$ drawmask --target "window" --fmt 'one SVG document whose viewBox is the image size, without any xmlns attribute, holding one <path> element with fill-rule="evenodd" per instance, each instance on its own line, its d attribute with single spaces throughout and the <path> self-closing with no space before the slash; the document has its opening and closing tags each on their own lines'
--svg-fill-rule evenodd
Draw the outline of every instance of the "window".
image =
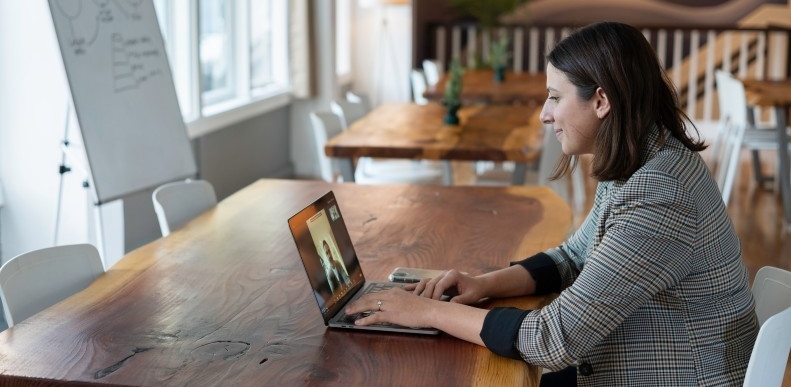
<svg viewBox="0 0 791 387">
<path fill-rule="evenodd" d="M 158 20 L 164 41 L 178 98 L 181 111 L 185 121 L 193 120 L 198 117 L 196 110 L 199 105 L 198 96 L 193 95 L 193 74 L 196 74 L 197 64 L 193 64 L 192 55 L 193 50 L 189 32 L 191 23 L 191 0 L 154 0 Z"/>
<path fill-rule="evenodd" d="M 287 30 L 287 12 L 284 1 L 277 0 L 250 0 L 250 6 L 250 57 L 251 91 L 252 95 L 264 95 L 279 87 L 282 79 L 288 78 L 288 62 L 284 60 L 273 60 L 273 58 L 286 58 L 288 54 L 287 39 L 282 38 Z"/>
<path fill-rule="evenodd" d="M 251 43 L 250 47 L 251 57 L 251 72 L 252 88 L 258 88 L 265 87 L 273 82 L 274 77 L 271 58 L 273 53 L 273 28 L 274 20 L 272 20 L 272 1 L 260 1 L 250 0 L 250 29 Z"/>
<path fill-rule="evenodd" d="M 201 68 L 201 89 L 205 104 L 210 104 L 231 98 L 234 92 L 233 87 L 233 77 L 234 73 L 231 68 L 234 58 L 233 44 L 235 40 L 232 27 L 233 17 L 232 2 L 225 0 L 199 0 L 200 5 L 199 20 L 199 42 L 199 53 Z"/>
<path fill-rule="evenodd" d="M 165 41 L 168 41 L 169 31 L 165 28 L 170 12 L 168 8 L 165 0 L 154 0 L 154 4 L 157 15 L 158 22 L 160 26 L 161 32 Z"/>
<path fill-rule="evenodd" d="M 237 121 L 246 117 L 239 117 L 237 111 L 244 110 L 246 116 L 262 113 L 266 107 L 266 102 L 289 91 L 287 31 L 288 0 L 154 0 L 171 67 L 180 105 L 185 121 L 191 124 L 222 116 L 237 115 Z M 226 118 L 220 121 L 226 125 L 231 122 Z"/>
</svg>

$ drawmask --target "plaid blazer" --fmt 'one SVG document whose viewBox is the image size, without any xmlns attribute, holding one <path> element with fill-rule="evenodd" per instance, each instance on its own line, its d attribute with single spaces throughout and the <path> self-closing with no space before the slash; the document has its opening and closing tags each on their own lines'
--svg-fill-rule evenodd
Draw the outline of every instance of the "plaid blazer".
<svg viewBox="0 0 791 387">
<path fill-rule="evenodd" d="M 725 208 L 719 190 L 702 158 L 666 132 L 663 145 L 657 129 L 650 136 L 642 152 L 644 165 L 627 180 L 603 182 L 598 185 L 593 208 L 579 229 L 563 245 L 544 253 L 552 259 L 563 289 L 558 298 L 545 308 L 527 313 L 519 326 L 515 346 L 525 361 L 552 369 L 577 365 L 579 386 L 741 386 L 758 329 L 747 272 L 741 258 L 741 246 Z"/>
</svg>

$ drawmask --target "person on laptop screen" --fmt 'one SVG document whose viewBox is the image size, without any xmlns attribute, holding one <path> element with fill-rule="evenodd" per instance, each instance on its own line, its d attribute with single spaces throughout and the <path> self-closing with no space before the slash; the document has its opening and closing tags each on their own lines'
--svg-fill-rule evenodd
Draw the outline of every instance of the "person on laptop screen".
<svg viewBox="0 0 791 387">
<path fill-rule="evenodd" d="M 321 264 L 325 271 L 325 275 L 327 276 L 331 292 L 335 294 L 335 289 L 339 289 L 343 287 L 348 287 L 351 283 L 349 276 L 344 264 L 339 259 L 335 259 L 332 253 L 332 251 L 326 239 L 322 241 L 322 250 L 324 255 L 321 260 Z"/>
<path fill-rule="evenodd" d="M 304 261 L 310 274 L 310 279 L 314 285 L 314 294 L 321 308 L 325 311 L 344 298 L 355 283 L 350 272 L 357 270 L 357 278 L 361 275 L 358 268 L 348 268 L 344 261 L 345 257 L 341 254 L 333 227 L 339 215 L 336 205 L 332 204 L 329 213 L 322 208 L 305 221 L 304 237 L 311 246 L 312 251 L 309 257 Z"/>
<path fill-rule="evenodd" d="M 640 30 L 622 23 L 604 22 L 581 28 L 559 42 L 547 56 L 547 97 L 539 118 L 552 126 L 565 154 L 556 167 L 555 178 L 572 172 L 580 155 L 592 154 L 592 177 L 599 180 L 592 209 L 582 225 L 561 245 L 494 272 L 472 277 L 453 270 L 407 288 L 363 296 L 345 310 L 350 314 L 366 311 L 378 311 L 356 321 L 359 325 L 387 322 L 408 326 L 433 327 L 465 340 L 489 347 L 493 352 L 557 371 L 542 375 L 542 385 L 620 386 L 633 385 L 672 386 L 741 386 L 758 330 L 747 271 L 741 259 L 741 247 L 715 181 L 698 153 L 707 147 L 687 129 L 697 132 L 679 106 L 675 89 L 657 59 L 655 52 Z M 480 309 L 470 305 L 485 298 L 560 293 L 553 302 L 539 310 L 520 310 L 513 308 Z M 448 302 L 436 301 L 449 288 L 458 294 Z"/>
</svg>

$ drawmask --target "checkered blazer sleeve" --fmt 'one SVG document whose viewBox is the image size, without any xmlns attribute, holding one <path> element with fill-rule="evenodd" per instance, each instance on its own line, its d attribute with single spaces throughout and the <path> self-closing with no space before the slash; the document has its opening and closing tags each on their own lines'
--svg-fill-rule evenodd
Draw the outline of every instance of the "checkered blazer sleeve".
<svg viewBox="0 0 791 387">
<path fill-rule="evenodd" d="M 615 197 L 609 197 L 609 186 L 603 183 L 597 191 L 597 206 L 582 227 L 564 245 L 548 253 L 556 260 L 566 284 L 571 285 L 552 303 L 543 309 L 529 313 L 521 325 L 517 346 L 526 361 L 553 369 L 561 368 L 573 364 L 619 326 L 628 316 L 658 293 L 676 284 L 690 269 L 689 259 L 696 226 L 696 208 L 688 190 L 672 175 L 656 171 L 648 171 L 633 176 Z M 606 220 L 600 219 L 602 211 L 607 211 Z M 580 271 L 584 263 L 585 271 Z"/>
</svg>

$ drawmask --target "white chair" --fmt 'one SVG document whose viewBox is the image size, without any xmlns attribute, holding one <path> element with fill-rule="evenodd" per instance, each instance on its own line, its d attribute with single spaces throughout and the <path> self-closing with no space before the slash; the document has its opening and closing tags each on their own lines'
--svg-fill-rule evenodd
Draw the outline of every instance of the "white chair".
<svg viewBox="0 0 791 387">
<path fill-rule="evenodd" d="M 366 112 L 372 110 L 372 105 L 369 98 L 366 94 L 349 91 L 345 93 L 346 100 L 350 102 L 360 103 Z"/>
<path fill-rule="evenodd" d="M 367 162 L 365 158 L 361 158 L 355 171 L 355 182 L 365 184 L 402 183 L 433 184 L 444 184 L 445 170 L 441 168 L 426 167 L 423 162 L 403 159 L 369 159 L 374 161 Z M 320 175 L 325 181 L 332 182 L 341 180 L 340 175 L 340 162 L 336 159 L 327 157 L 324 148 L 328 140 L 345 130 L 342 117 L 331 112 L 311 112 L 310 117 L 314 135 L 316 153 L 320 167 Z"/>
<path fill-rule="evenodd" d="M 751 288 L 756 305 L 756 313 L 760 327 L 759 333 L 749 361 L 743 386 L 752 387 L 781 386 L 791 346 L 791 272 L 776 267 L 764 266 L 757 272 Z"/>
<path fill-rule="evenodd" d="M 791 346 L 791 306 L 782 311 L 770 317 L 761 326 L 748 364 L 743 387 L 778 387 L 782 385 Z"/>
<path fill-rule="evenodd" d="M 314 140 L 315 150 L 322 179 L 328 182 L 335 182 L 340 180 L 340 165 L 338 160 L 327 157 L 324 148 L 329 139 L 341 133 L 344 129 L 343 122 L 339 116 L 331 112 L 310 112 L 310 118 Z"/>
<path fill-rule="evenodd" d="M 370 111 L 362 102 L 355 102 L 347 100 L 333 100 L 330 105 L 330 108 L 332 112 L 340 117 L 343 130 L 347 130 L 350 125 L 364 116 Z"/>
<path fill-rule="evenodd" d="M 348 92 L 346 100 L 333 100 L 330 105 L 331 111 L 340 118 L 342 130 L 347 130 L 351 124 L 358 120 L 367 114 L 371 109 L 364 98 L 358 95 Z M 357 168 L 364 168 L 371 163 L 371 158 L 367 157 L 362 157 L 358 159 Z"/>
<path fill-rule="evenodd" d="M 756 304 L 756 313 L 758 318 L 759 324 L 763 324 L 769 317 L 791 306 L 791 271 L 787 271 L 779 268 L 768 266 L 760 268 L 756 275 L 752 287 L 752 291 Z"/>
<path fill-rule="evenodd" d="M 771 174 L 764 174 L 761 169 L 760 150 L 775 151 L 778 149 L 777 128 L 769 126 L 760 127 L 756 127 L 752 108 L 748 108 L 747 115 L 749 124 L 745 130 L 742 147 L 751 150 L 754 180 L 760 185 L 765 183 L 774 181 L 776 177 Z M 791 135 L 786 139 L 791 143 Z M 787 151 L 791 152 L 791 144 Z M 775 170 L 779 173 L 779 167 Z"/>
<path fill-rule="evenodd" d="M 45 248 L 25 253 L 12 258 L 0 267 L 0 298 L 3 304 L 5 320 L 10 327 L 84 289 L 104 272 L 102 260 L 96 248 L 89 244 L 76 244 Z"/>
<path fill-rule="evenodd" d="M 583 164 L 580 162 L 569 177 L 562 177 L 554 181 L 550 179 L 558 162 L 563 155 L 561 142 L 556 138 L 554 131 L 551 126 L 545 126 L 543 145 L 538 167 L 538 173 L 536 178 L 537 184 L 549 186 L 565 200 L 570 203 L 575 210 L 580 211 L 585 204 L 586 196 L 586 191 L 585 182 L 586 174 Z"/>
<path fill-rule="evenodd" d="M 571 204 L 574 209 L 579 210 L 583 208 L 586 199 L 585 178 L 585 172 L 582 165 L 578 165 L 570 177 L 570 181 L 566 178 L 562 178 L 552 181 L 550 178 L 558 161 L 562 155 L 562 145 L 556 138 L 550 126 L 545 125 L 541 153 L 537 164 L 528 165 L 525 183 L 529 184 L 549 186 L 562 198 Z M 510 185 L 513 169 L 504 163 L 505 167 L 497 167 L 479 172 L 476 176 L 476 184 L 485 185 Z"/>
<path fill-rule="evenodd" d="M 717 70 L 715 74 L 720 113 L 719 133 L 711 149 L 712 158 L 710 162 L 715 171 L 717 181 L 722 193 L 724 202 L 728 203 L 735 179 L 738 172 L 741 149 L 749 149 L 752 154 L 753 173 L 756 181 L 759 185 L 774 178 L 762 175 L 759 150 L 777 150 L 777 128 L 756 128 L 751 113 L 752 109 L 748 107 L 743 83 L 728 72 Z"/>
<path fill-rule="evenodd" d="M 721 193 L 724 204 L 728 204 L 736 175 L 738 171 L 740 155 L 745 132 L 748 126 L 746 98 L 743 85 L 740 81 L 727 72 L 717 71 L 715 75 L 717 84 L 717 91 L 720 108 L 720 127 L 717 141 L 712 154 L 716 181 Z"/>
<path fill-rule="evenodd" d="M 410 73 L 410 77 L 412 89 L 414 103 L 421 105 L 426 105 L 429 101 L 423 96 L 427 88 L 427 84 L 426 79 L 423 73 L 419 70 L 412 69 Z"/>
<path fill-rule="evenodd" d="M 439 60 L 425 59 L 422 63 L 423 73 L 424 71 L 426 81 L 428 86 L 434 86 L 438 84 L 440 79 L 443 74 L 443 68 L 441 63 Z"/>
<path fill-rule="evenodd" d="M 217 202 L 215 191 L 210 182 L 203 180 L 186 180 L 164 184 L 153 191 L 152 198 L 155 210 L 163 237 L 169 235 L 169 233 L 181 227 L 199 215 L 213 207 Z"/>
</svg>

